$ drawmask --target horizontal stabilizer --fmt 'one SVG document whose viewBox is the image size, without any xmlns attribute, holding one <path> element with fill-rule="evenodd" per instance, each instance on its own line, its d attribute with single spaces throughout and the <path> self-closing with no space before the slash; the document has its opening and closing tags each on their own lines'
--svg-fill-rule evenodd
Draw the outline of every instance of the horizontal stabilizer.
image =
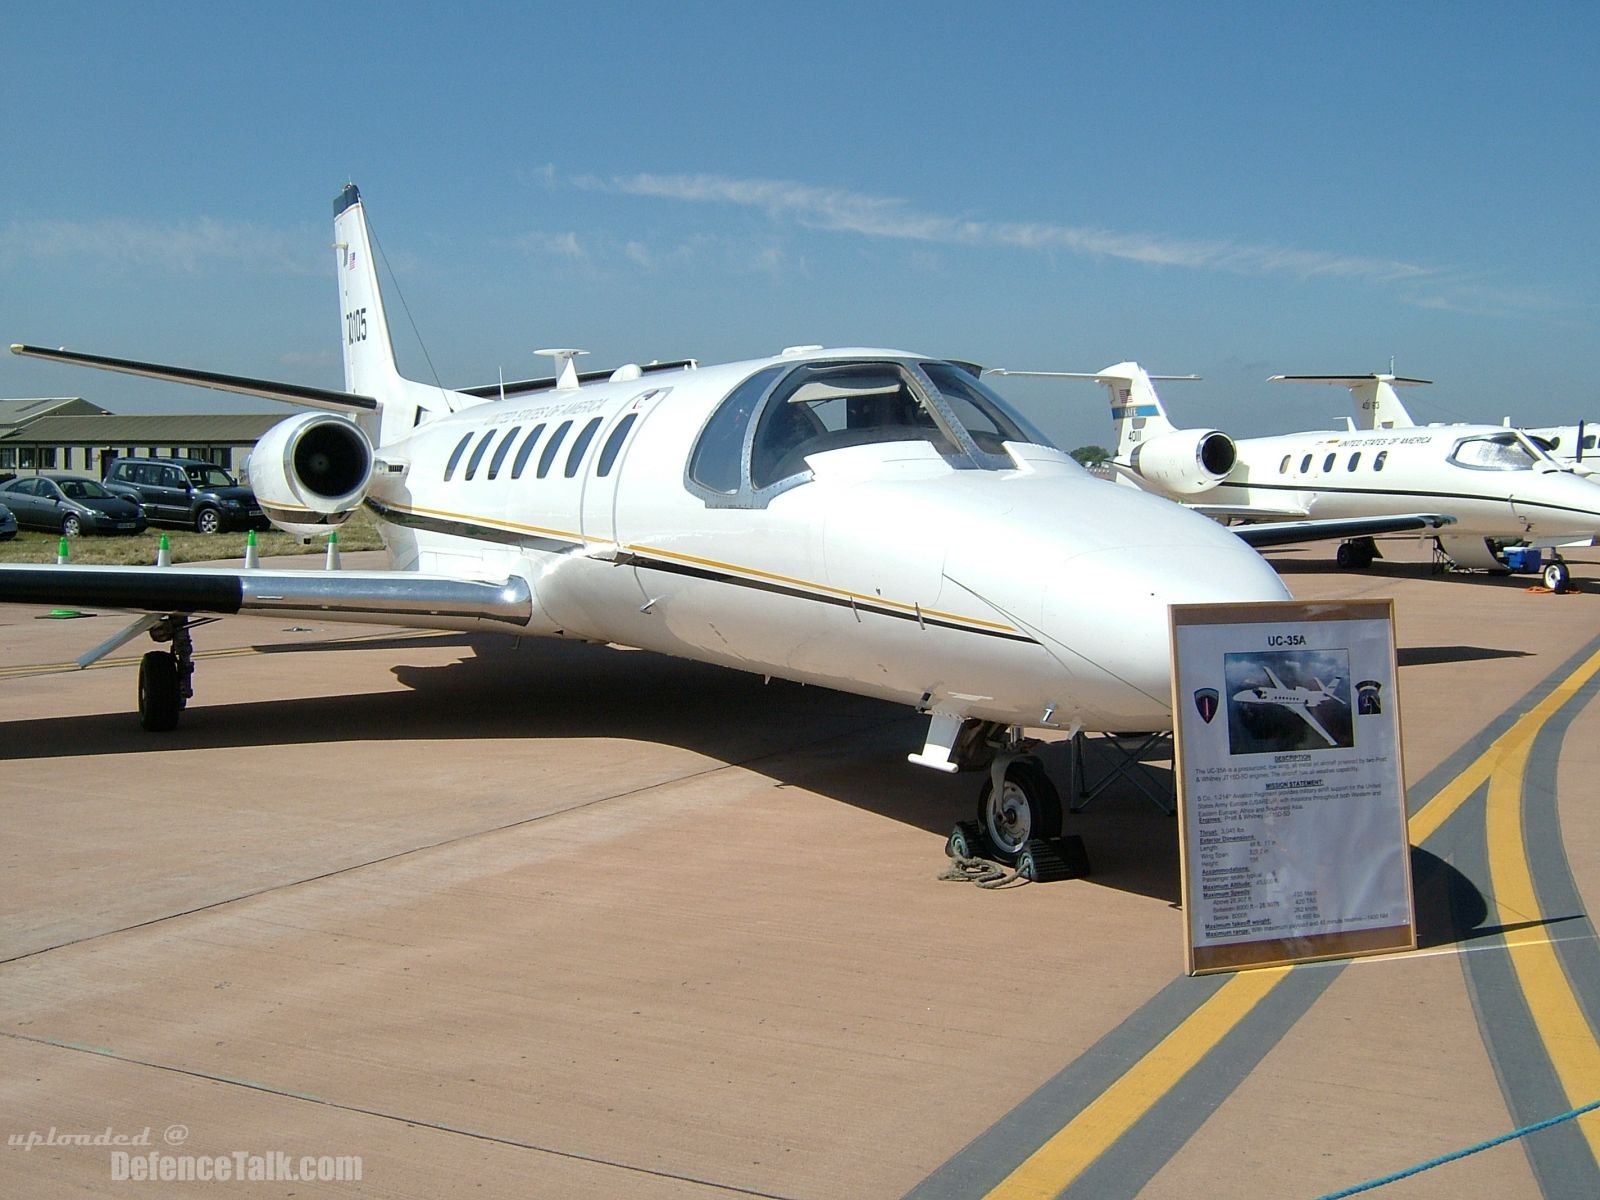
<svg viewBox="0 0 1600 1200">
<path fill-rule="evenodd" d="M 46 606 L 100 607 L 143 613 L 227 615 L 258 613 L 319 616 L 330 619 L 423 628 L 451 629 L 526 625 L 533 615 L 529 583 L 516 576 L 501 582 L 479 582 L 400 571 L 242 570 L 187 567 L 109 567 L 68 565 L 0 565 L 0 602 Z"/>
<path fill-rule="evenodd" d="M 1010 370 L 1002 368 L 986 368 L 984 373 L 989 374 L 1022 378 L 1052 378 L 1084 380 L 1105 383 L 1111 380 L 1124 378 L 1120 375 L 1108 375 L 1104 373 L 1077 373 Z M 1164 375 L 1146 374 L 1145 377 L 1153 381 L 1197 381 L 1203 377 L 1196 375 Z"/>
<path fill-rule="evenodd" d="M 14 354 L 150 378 L 175 383 L 200 386 L 237 394 L 257 396 L 284 402 L 343 412 L 376 410 L 380 403 L 371 396 L 295 384 L 223 374 L 195 369 L 155 364 L 17 344 L 9 347 Z"/>
<path fill-rule="evenodd" d="M 1430 380 L 1369 373 L 1362 375 L 1341 376 L 1327 375 L 1275 375 L 1268 378 L 1270 382 L 1311 383 L 1340 385 L 1350 387 L 1377 382 L 1385 382 L 1395 386 L 1411 386 L 1432 384 Z"/>
<path fill-rule="evenodd" d="M 1392 516 L 1276 522 L 1233 526 L 1229 529 L 1250 546 L 1259 548 L 1323 540 L 1355 538 L 1390 533 L 1440 528 L 1455 521 L 1454 517 L 1437 514 L 1403 514 Z"/>
</svg>

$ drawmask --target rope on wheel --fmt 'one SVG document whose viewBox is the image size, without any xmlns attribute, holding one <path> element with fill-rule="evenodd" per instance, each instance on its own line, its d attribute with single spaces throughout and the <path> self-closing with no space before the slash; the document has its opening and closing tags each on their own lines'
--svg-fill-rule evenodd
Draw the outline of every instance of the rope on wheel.
<svg viewBox="0 0 1600 1200">
<path fill-rule="evenodd" d="M 937 878 L 942 881 L 969 882 L 987 890 L 1002 888 L 1017 882 L 1028 882 L 1027 878 L 1014 869 L 1007 869 L 1003 864 L 982 857 L 963 856 L 952 858 L 946 868 Z"/>
</svg>

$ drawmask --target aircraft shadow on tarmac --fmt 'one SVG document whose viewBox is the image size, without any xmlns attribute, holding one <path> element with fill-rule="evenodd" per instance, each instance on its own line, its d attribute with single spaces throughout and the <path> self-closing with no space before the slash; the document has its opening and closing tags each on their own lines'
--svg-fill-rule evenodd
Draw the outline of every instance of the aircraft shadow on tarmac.
<svg viewBox="0 0 1600 1200">
<path fill-rule="evenodd" d="M 1585 918 L 1582 913 L 1503 925 L 1488 925 L 1490 910 L 1487 898 L 1474 882 L 1448 862 L 1417 846 L 1410 851 L 1419 949 L 1472 942 L 1528 928 L 1557 925 Z"/>
<path fill-rule="evenodd" d="M 208 705 L 206 683 L 229 669 L 229 659 L 197 663 L 197 698 L 173 734 L 144 733 L 132 711 L 0 722 L 0 761 L 253 747 L 292 747 L 355 741 L 609 738 L 687 749 L 943 837 L 957 821 L 974 816 L 981 774 L 945 775 L 910 765 L 904 755 L 921 746 L 926 720 L 897 704 L 786 682 L 645 652 L 545 639 L 520 643 L 466 634 L 256 647 L 263 654 L 407 654 L 460 648 L 459 660 L 437 665 L 394 665 L 389 668 L 404 690 Z M 1179 892 L 1177 824 L 1130 785 L 1111 785 L 1084 813 L 1066 815 L 1066 831 L 1085 837 L 1093 870 L 1089 883 L 1177 903 Z M 1058 742 L 1039 752 L 1066 803 L 1071 803 L 1068 746 Z M 1170 781 L 1170 770 L 1148 767 L 1157 780 Z"/>
</svg>

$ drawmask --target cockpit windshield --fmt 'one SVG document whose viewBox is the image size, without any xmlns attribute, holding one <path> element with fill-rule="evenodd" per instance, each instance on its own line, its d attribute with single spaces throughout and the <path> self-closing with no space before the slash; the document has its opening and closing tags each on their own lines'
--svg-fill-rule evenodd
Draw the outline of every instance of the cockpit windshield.
<svg viewBox="0 0 1600 1200">
<path fill-rule="evenodd" d="M 689 482 L 720 496 L 749 496 L 787 480 L 801 481 L 811 456 L 854 446 L 907 441 L 926 442 L 953 464 L 963 468 L 1002 469 L 1013 465 L 1004 450 L 1004 442 L 1051 444 L 969 371 L 946 362 L 884 359 L 815 361 L 769 367 L 753 375 L 731 391 L 705 425 L 690 458 Z"/>
<path fill-rule="evenodd" d="M 1506 471 L 1530 470 L 1541 462 L 1551 462 L 1547 454 L 1513 429 L 1497 434 L 1465 438 L 1458 442 L 1449 457 L 1449 462 L 1462 467 L 1477 470 Z"/>
</svg>

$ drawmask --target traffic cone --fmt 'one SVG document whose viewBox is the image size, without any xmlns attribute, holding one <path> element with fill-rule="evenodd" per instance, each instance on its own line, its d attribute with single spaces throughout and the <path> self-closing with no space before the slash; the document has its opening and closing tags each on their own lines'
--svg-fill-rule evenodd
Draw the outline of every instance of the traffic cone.
<svg viewBox="0 0 1600 1200">
<path fill-rule="evenodd" d="M 328 535 L 325 569 L 330 570 L 339 570 L 341 565 L 337 531 L 333 531 Z"/>
<path fill-rule="evenodd" d="M 68 538 L 63 534 L 59 540 L 57 552 L 57 565 L 68 564 L 70 557 L 70 548 Z"/>
<path fill-rule="evenodd" d="M 256 530 L 248 530 L 244 561 L 245 569 L 254 569 L 260 566 L 257 544 Z"/>
<path fill-rule="evenodd" d="M 169 540 L 167 533 L 162 533 L 159 542 L 156 563 L 158 567 L 171 566 L 171 558 Z"/>
</svg>

